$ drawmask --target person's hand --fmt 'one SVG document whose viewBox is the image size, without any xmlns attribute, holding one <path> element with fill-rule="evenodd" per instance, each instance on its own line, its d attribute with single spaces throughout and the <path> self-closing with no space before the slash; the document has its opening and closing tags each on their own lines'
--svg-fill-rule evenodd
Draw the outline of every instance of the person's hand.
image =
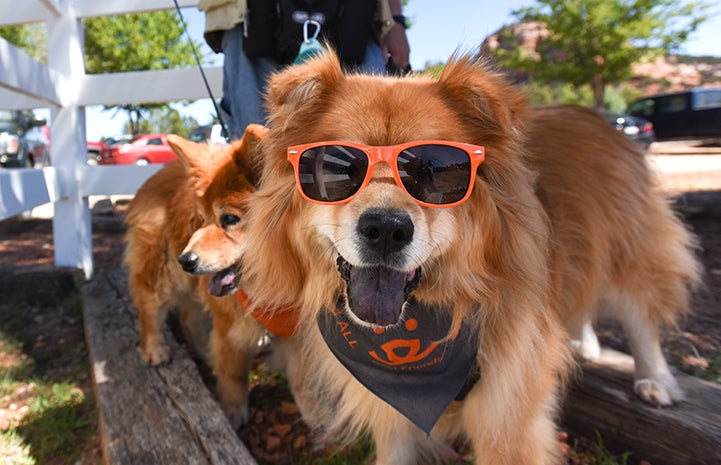
<svg viewBox="0 0 721 465">
<path fill-rule="evenodd" d="M 395 24 L 388 32 L 383 40 L 382 47 L 383 53 L 386 58 L 390 57 L 394 64 L 400 69 L 405 69 L 409 63 L 409 59 L 410 49 L 405 29 L 401 24 Z"/>
</svg>

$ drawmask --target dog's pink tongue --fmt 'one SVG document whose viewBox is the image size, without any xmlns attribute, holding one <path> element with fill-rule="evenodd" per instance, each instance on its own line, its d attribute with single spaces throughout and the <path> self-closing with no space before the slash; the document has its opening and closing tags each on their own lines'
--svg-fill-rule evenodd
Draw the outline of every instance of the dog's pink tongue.
<svg viewBox="0 0 721 465">
<path fill-rule="evenodd" d="M 237 289 L 237 282 L 239 278 L 238 274 L 230 267 L 218 272 L 212 276 L 208 284 L 208 291 L 212 296 L 221 297 L 227 295 L 233 292 Z"/>
<path fill-rule="evenodd" d="M 393 325 L 399 321 L 405 297 L 406 274 L 390 269 L 382 267 L 356 267 L 351 268 L 348 286 L 349 308 L 357 317 L 366 322 L 384 326 Z"/>
</svg>

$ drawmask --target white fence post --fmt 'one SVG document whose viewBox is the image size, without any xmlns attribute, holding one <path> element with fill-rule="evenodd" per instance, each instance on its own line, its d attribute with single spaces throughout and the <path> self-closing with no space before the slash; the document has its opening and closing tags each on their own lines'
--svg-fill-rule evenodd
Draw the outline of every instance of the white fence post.
<svg viewBox="0 0 721 465">
<path fill-rule="evenodd" d="M 76 17 L 71 0 L 61 0 L 60 5 L 61 15 L 54 21 L 48 22 L 48 66 L 58 72 L 61 81 L 60 90 L 62 106 L 51 108 L 52 125 L 51 130 L 51 158 L 54 166 L 58 169 L 66 196 L 54 204 L 53 229 L 55 248 L 55 265 L 82 268 L 88 278 L 93 272 L 91 220 L 87 197 L 83 197 L 80 185 L 82 170 L 86 168 L 85 111 L 78 104 L 84 72 L 83 28 L 80 20 Z"/>
</svg>

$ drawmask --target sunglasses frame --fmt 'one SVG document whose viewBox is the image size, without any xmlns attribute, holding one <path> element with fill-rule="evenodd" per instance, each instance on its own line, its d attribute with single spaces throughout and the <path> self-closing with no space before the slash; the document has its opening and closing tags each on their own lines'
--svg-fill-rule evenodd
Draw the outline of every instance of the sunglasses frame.
<svg viewBox="0 0 721 465">
<path fill-rule="evenodd" d="M 372 178 L 375 165 L 383 161 L 391 167 L 396 184 L 421 206 L 433 208 L 443 208 L 455 206 L 462 203 L 469 198 L 473 188 L 478 166 L 485 160 L 485 147 L 476 145 L 442 140 L 419 140 L 391 146 L 376 146 L 344 141 L 324 141 L 291 146 L 287 150 L 288 161 L 292 164 L 297 188 L 303 197 L 310 202 L 325 205 L 335 205 L 348 203 L 369 184 Z M 408 192 L 401 179 L 398 169 L 397 158 L 404 150 L 425 145 L 440 145 L 460 149 L 468 155 L 471 166 L 470 177 L 465 195 L 460 200 L 445 204 L 437 204 L 425 202 L 416 198 Z M 344 199 L 336 201 L 327 201 L 312 199 L 305 194 L 301 185 L 299 165 L 301 155 L 307 150 L 324 146 L 342 146 L 352 148 L 363 152 L 368 157 L 368 168 L 362 183 L 356 192 Z"/>
</svg>

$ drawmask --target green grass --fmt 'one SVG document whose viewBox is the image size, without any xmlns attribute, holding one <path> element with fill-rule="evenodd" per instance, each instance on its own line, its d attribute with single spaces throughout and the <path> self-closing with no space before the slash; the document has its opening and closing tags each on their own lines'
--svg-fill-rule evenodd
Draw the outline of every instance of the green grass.
<svg viewBox="0 0 721 465">
<path fill-rule="evenodd" d="M 82 457 L 84 441 L 97 433 L 97 416 L 92 400 L 87 398 L 80 384 L 89 377 L 89 366 L 84 356 L 79 356 L 79 344 L 83 344 L 82 333 L 77 331 L 64 333 L 63 339 L 57 339 L 54 331 L 43 335 L 43 348 L 37 349 L 38 334 L 34 334 L 33 318 L 38 316 L 74 322 L 75 328 L 79 324 L 81 300 L 76 296 L 69 296 L 58 303 L 54 313 L 40 309 L 33 313 L 20 304 L 0 305 L 0 361 L 0 409 L 10 413 L 22 406 L 23 414 L 13 418 L 0 432 L 0 463 L 13 465 L 74 463 Z M 15 409 L 10 409 L 10 404 L 16 404 Z"/>
<path fill-rule="evenodd" d="M 43 464 L 50 458 L 60 459 L 67 463 L 72 463 L 80 457 L 82 451 L 77 446 L 80 441 L 93 433 L 87 429 L 92 424 L 91 417 L 94 413 L 84 393 L 73 383 L 62 383 L 49 385 L 40 384 L 32 391 L 38 395 L 31 400 L 29 412 L 13 432 L 22 438 L 25 444 L 29 445 L 29 450 L 34 458 Z"/>
<path fill-rule="evenodd" d="M 573 465 L 628 465 L 632 452 L 625 452 L 621 454 L 614 454 L 606 448 L 599 433 L 597 432 L 595 442 L 586 444 L 582 444 L 577 440 L 573 441 L 568 452 L 569 458 L 569 463 Z"/>
<path fill-rule="evenodd" d="M 326 453 L 321 456 L 314 454 L 305 454 L 291 459 L 292 465 L 365 465 L 372 458 L 374 451 L 373 445 L 369 438 L 364 438 L 352 444 Z"/>
<path fill-rule="evenodd" d="M 35 465 L 37 462 L 30 452 L 30 446 L 26 445 L 22 437 L 14 431 L 10 430 L 11 431 L 0 431 L 0 459 L 2 459 L 4 464 L 13 465 Z"/>
<path fill-rule="evenodd" d="M 10 395 L 15 392 L 18 384 L 16 380 L 21 380 L 27 377 L 32 373 L 34 364 L 32 359 L 22 352 L 22 344 L 4 331 L 0 330 L 0 352 L 7 361 L 0 366 L 0 396 Z M 3 307 L 0 307 L 0 314 L 3 314 Z"/>
<path fill-rule="evenodd" d="M 708 367 L 700 374 L 700 378 L 710 381 L 721 384 L 721 349 L 714 354 L 712 356 L 708 357 L 709 363 Z"/>
</svg>

